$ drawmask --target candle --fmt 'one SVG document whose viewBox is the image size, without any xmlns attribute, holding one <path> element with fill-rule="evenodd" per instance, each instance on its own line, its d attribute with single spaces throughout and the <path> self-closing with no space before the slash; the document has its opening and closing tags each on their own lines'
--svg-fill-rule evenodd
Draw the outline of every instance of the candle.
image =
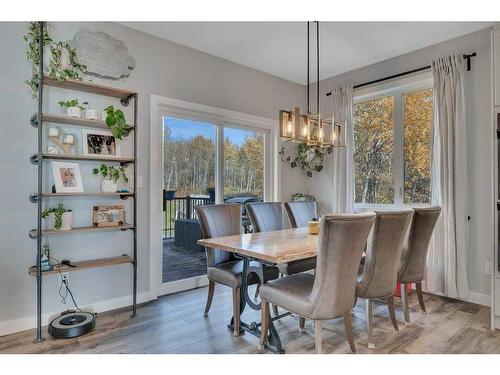
<svg viewBox="0 0 500 375">
<path fill-rule="evenodd" d="M 48 131 L 48 135 L 51 137 L 58 137 L 59 135 L 59 129 L 54 127 L 50 127 Z"/>
<path fill-rule="evenodd" d="M 64 136 L 63 143 L 66 144 L 74 144 L 74 136 L 71 134 L 67 134 Z"/>
</svg>

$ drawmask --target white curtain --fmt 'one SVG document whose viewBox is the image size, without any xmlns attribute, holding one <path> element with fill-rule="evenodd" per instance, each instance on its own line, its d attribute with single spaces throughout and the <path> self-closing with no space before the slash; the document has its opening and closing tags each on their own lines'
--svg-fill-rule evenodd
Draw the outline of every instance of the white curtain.
<svg viewBox="0 0 500 375">
<path fill-rule="evenodd" d="M 429 251 L 426 281 L 425 287 L 429 291 L 439 293 L 454 298 L 469 298 L 469 286 L 467 273 L 468 255 L 468 209 L 466 123 L 464 89 L 464 68 L 462 55 L 453 55 L 432 61 L 432 69 L 434 84 L 434 106 L 433 149 L 431 186 L 432 194 L 432 204 L 442 206 L 442 212 L 436 227 Z"/>
<path fill-rule="evenodd" d="M 353 85 L 345 85 L 332 90 L 333 106 L 333 116 L 336 121 L 347 121 L 346 132 L 346 148 L 334 148 L 333 155 L 333 213 L 348 213 L 353 212 L 354 204 L 354 183 L 353 160 L 354 137 L 353 126 Z"/>
</svg>

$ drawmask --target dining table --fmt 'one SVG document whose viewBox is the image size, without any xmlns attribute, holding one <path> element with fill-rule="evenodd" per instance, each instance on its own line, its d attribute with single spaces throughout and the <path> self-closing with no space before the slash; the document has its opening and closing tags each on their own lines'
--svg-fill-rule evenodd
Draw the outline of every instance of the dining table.
<svg viewBox="0 0 500 375">
<path fill-rule="evenodd" d="M 263 285 L 266 281 L 263 276 L 265 267 L 276 267 L 281 263 L 285 263 L 315 257 L 318 249 L 318 235 L 310 234 L 307 228 L 295 228 L 275 231 L 242 234 L 202 239 L 198 240 L 199 245 L 215 249 L 219 249 L 233 253 L 238 258 L 243 259 L 242 282 L 240 297 L 240 317 L 247 305 L 254 310 L 261 310 L 261 303 L 254 300 L 249 294 L 249 277 L 257 278 L 257 284 Z M 272 317 L 269 323 L 269 333 L 266 347 L 276 353 L 284 353 L 280 338 L 273 322 L 291 314 L 289 311 Z M 260 338 L 261 334 L 261 322 L 254 321 L 250 323 L 241 321 L 240 329 Z M 229 323 L 229 328 L 233 328 L 234 316 Z"/>
</svg>

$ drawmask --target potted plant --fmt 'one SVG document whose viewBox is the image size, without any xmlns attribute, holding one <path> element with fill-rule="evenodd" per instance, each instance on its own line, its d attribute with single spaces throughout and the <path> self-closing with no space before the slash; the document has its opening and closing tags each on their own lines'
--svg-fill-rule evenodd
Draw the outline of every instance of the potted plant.
<svg viewBox="0 0 500 375">
<path fill-rule="evenodd" d="M 111 105 L 105 108 L 106 117 L 105 121 L 108 127 L 111 131 L 115 138 L 120 139 L 129 135 L 131 128 L 126 123 L 125 117 L 123 111 L 119 110 L 120 109 L 115 110 L 113 106 Z"/>
<path fill-rule="evenodd" d="M 57 207 L 49 208 L 43 211 L 41 217 L 45 219 L 48 218 L 49 220 L 48 227 L 55 230 L 68 230 L 72 229 L 73 214 L 71 209 L 66 209 L 62 203 L 59 203 Z"/>
<path fill-rule="evenodd" d="M 175 190 L 166 190 L 165 193 L 165 200 L 169 200 L 169 201 L 174 199 L 175 195 Z"/>
<path fill-rule="evenodd" d="M 128 183 L 128 178 L 125 173 L 125 167 L 117 167 L 101 164 L 100 168 L 93 168 L 93 175 L 100 175 L 104 178 L 101 181 L 101 191 L 107 193 L 113 193 L 118 191 L 118 187 L 117 182 L 121 177 L 125 183 Z"/>
<path fill-rule="evenodd" d="M 82 112 L 88 104 L 88 102 L 84 102 L 83 105 L 79 105 L 79 103 L 78 99 L 70 99 L 72 100 L 60 101 L 58 103 L 61 107 L 66 109 L 66 112 L 67 116 L 76 118 L 80 118 L 82 113 Z"/>
<path fill-rule="evenodd" d="M 295 193 L 290 196 L 290 201 L 316 201 L 315 197 L 313 195 L 299 192 Z"/>
</svg>

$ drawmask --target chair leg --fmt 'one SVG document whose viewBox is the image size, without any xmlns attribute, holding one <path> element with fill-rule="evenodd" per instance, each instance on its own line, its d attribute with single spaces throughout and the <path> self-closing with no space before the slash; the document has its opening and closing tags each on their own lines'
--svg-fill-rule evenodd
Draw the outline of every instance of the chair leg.
<svg viewBox="0 0 500 375">
<path fill-rule="evenodd" d="M 352 317 L 351 312 L 348 312 L 344 317 L 344 323 L 346 335 L 351 349 L 352 353 L 357 353 L 357 351 L 353 336 L 352 327 Z"/>
<path fill-rule="evenodd" d="M 211 280 L 209 281 L 208 290 L 208 294 L 204 314 L 205 318 L 207 316 L 211 306 L 213 298 L 215 286 L 215 282 Z"/>
<path fill-rule="evenodd" d="M 390 317 L 394 328 L 395 332 L 399 332 L 399 330 L 396 318 L 394 306 L 394 297 L 392 296 L 386 298 L 388 308 Z"/>
<path fill-rule="evenodd" d="M 301 317 L 299 317 L 299 332 L 303 332 L 304 330 L 305 322 L 305 318 Z"/>
<path fill-rule="evenodd" d="M 322 353 L 322 321 L 318 320 L 316 320 L 315 323 L 315 345 L 317 355 Z"/>
<path fill-rule="evenodd" d="M 416 282 L 415 284 L 416 288 L 416 291 L 419 303 L 422 310 L 425 315 L 426 313 L 426 309 L 424 303 L 422 288 L 422 282 Z"/>
<path fill-rule="evenodd" d="M 239 336 L 240 330 L 240 288 L 233 288 L 233 318 L 234 316 L 233 332 L 234 336 Z"/>
<path fill-rule="evenodd" d="M 368 348 L 371 349 L 375 349 L 373 334 L 373 322 L 372 305 L 373 303 L 371 299 L 367 298 L 365 301 L 365 308 L 367 325 L 368 335 Z"/>
<path fill-rule="evenodd" d="M 405 321 L 407 325 L 411 323 L 410 318 L 408 302 L 408 296 L 406 286 L 406 284 L 401 284 L 401 300 L 403 307 Z"/>
<path fill-rule="evenodd" d="M 262 309 L 261 307 L 262 314 L 261 319 L 262 325 L 261 336 L 259 344 L 259 349 L 264 349 L 264 347 L 267 341 L 268 332 L 269 328 L 270 313 L 269 308 L 269 302 L 263 301 L 262 302 Z"/>
<path fill-rule="evenodd" d="M 272 305 L 273 311 L 273 313 L 275 317 L 279 316 L 279 314 L 278 307 L 276 305 Z"/>
</svg>

